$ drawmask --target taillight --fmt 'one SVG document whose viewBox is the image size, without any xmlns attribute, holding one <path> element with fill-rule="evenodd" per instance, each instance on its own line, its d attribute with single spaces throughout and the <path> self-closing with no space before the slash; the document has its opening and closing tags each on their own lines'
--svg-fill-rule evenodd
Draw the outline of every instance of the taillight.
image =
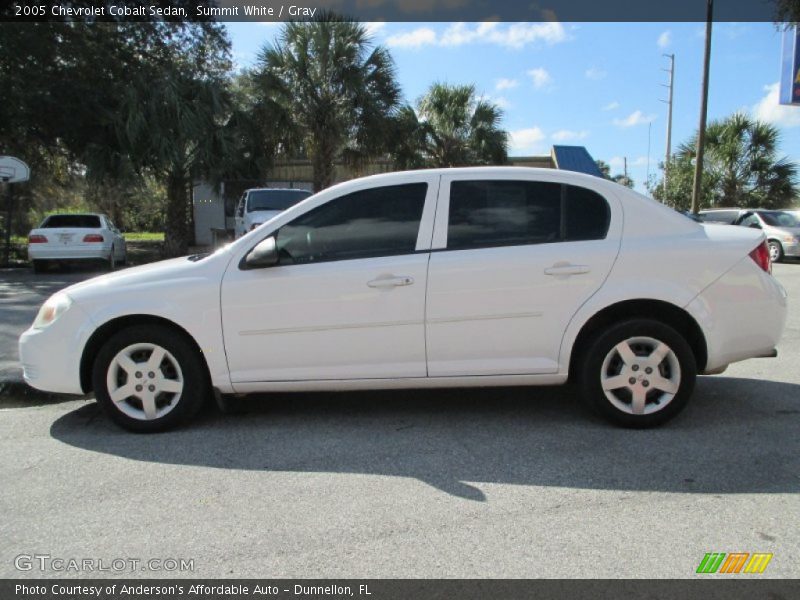
<svg viewBox="0 0 800 600">
<path fill-rule="evenodd" d="M 766 241 L 762 241 L 762 243 L 750 252 L 749 255 L 759 267 L 767 273 L 772 273 L 771 269 L 772 265 L 768 245 Z"/>
<path fill-rule="evenodd" d="M 47 239 L 44 235 L 32 234 L 34 235 L 29 235 L 28 239 L 28 243 L 30 244 L 39 243 L 47 243 Z"/>
<path fill-rule="evenodd" d="M 84 236 L 83 241 L 85 243 L 102 243 L 104 240 L 102 235 L 96 234 L 88 234 Z"/>
</svg>

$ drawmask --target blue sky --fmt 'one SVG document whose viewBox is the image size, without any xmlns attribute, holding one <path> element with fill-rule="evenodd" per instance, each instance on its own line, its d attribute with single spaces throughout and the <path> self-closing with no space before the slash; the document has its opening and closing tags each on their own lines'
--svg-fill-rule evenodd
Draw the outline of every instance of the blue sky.
<svg viewBox="0 0 800 600">
<path fill-rule="evenodd" d="M 666 91 L 668 61 L 662 54 L 675 53 L 676 59 L 673 129 L 673 149 L 697 129 L 705 24 L 688 23 L 368 23 L 376 42 L 389 46 L 395 60 L 400 82 L 407 100 L 415 102 L 433 82 L 474 83 L 479 93 L 499 103 L 505 112 L 503 125 L 512 135 L 510 155 L 546 154 L 553 143 L 584 145 L 594 157 L 611 163 L 613 173 L 622 172 L 622 158 L 627 156 L 629 172 L 641 191 L 648 172 L 648 128 L 650 132 L 649 174 L 659 176 L 658 163 L 663 160 L 666 135 Z M 781 152 L 800 162 L 800 107 L 780 107 L 776 101 L 780 69 L 781 35 L 771 23 L 719 23 L 714 25 L 709 102 L 709 120 L 723 117 L 742 109 L 779 127 L 782 135 Z M 260 48 L 275 38 L 280 25 L 257 23 L 228 23 L 236 63 L 241 67 L 253 65 Z"/>
</svg>

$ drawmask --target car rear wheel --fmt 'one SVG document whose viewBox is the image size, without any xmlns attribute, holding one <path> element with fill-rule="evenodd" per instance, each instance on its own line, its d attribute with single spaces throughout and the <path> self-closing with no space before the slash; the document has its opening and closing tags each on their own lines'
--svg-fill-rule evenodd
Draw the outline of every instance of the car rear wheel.
<svg viewBox="0 0 800 600">
<path fill-rule="evenodd" d="M 113 271 L 116 269 L 116 265 L 115 248 L 112 246 L 107 263 L 107 267 L 108 271 Z"/>
<path fill-rule="evenodd" d="M 188 340 L 166 327 L 146 325 L 128 328 L 114 335 L 101 349 L 95 361 L 93 372 L 93 385 L 97 401 L 112 420 L 124 428 L 136 432 L 155 432 L 169 429 L 193 417 L 210 395 L 210 385 L 201 356 Z"/>
<path fill-rule="evenodd" d="M 677 415 L 686 405 L 693 391 L 697 369 L 694 354 L 685 339 L 671 327 L 660 322 L 648 319 L 633 319 L 612 325 L 593 340 L 584 355 L 581 370 L 581 387 L 584 400 L 607 419 L 620 426 L 641 428 L 660 425 Z"/>
<path fill-rule="evenodd" d="M 784 253 L 781 243 L 773 240 L 768 242 L 770 258 L 773 263 L 777 263 L 782 261 L 784 257 Z"/>
</svg>

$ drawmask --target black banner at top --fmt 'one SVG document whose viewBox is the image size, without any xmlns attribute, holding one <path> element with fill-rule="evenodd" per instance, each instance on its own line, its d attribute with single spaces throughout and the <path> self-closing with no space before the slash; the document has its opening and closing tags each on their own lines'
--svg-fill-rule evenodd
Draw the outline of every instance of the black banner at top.
<svg viewBox="0 0 800 600">
<path fill-rule="evenodd" d="M 296 1 L 272 0 L 82 0 L 15 0 L 0 11 L 0 19 L 5 22 L 38 21 L 207 21 L 282 21 L 319 19 L 331 12 L 361 21 L 412 22 L 492 21 L 519 22 L 559 21 L 564 22 L 697 22 L 706 20 L 707 0 L 671 0 L 667 2 L 648 0 L 543 0 L 502 1 L 498 0 L 300 0 Z M 769 22 L 777 20 L 779 0 L 714 0 L 714 20 L 722 22 Z"/>
</svg>

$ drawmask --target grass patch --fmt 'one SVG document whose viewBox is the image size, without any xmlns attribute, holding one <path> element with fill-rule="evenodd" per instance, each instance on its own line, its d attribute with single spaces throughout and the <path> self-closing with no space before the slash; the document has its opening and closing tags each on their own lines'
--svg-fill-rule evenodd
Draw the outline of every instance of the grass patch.
<svg viewBox="0 0 800 600">
<path fill-rule="evenodd" d="M 164 232 L 128 232 L 123 234 L 126 241 L 133 242 L 145 241 L 152 242 L 164 242 Z"/>
</svg>

